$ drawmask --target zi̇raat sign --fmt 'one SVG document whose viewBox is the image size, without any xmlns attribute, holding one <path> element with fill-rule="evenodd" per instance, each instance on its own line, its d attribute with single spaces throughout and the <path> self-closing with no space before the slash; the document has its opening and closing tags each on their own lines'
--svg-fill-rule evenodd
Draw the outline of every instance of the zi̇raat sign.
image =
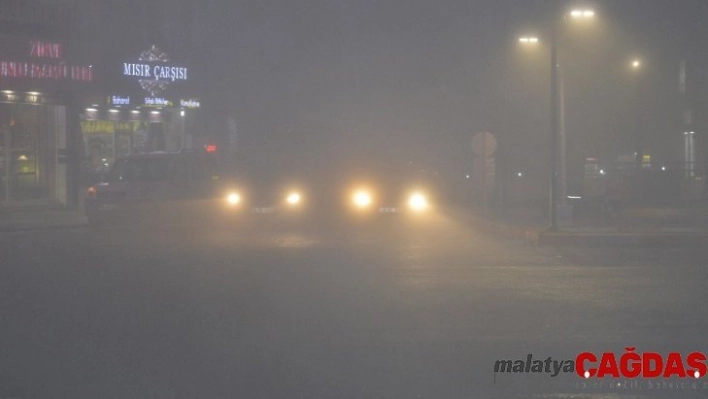
<svg viewBox="0 0 708 399">
<path fill-rule="evenodd" d="M 136 77 L 142 88 L 148 92 L 153 97 L 165 91 L 170 83 L 177 81 L 186 81 L 188 78 L 188 68 L 181 66 L 170 64 L 170 60 L 167 54 L 154 45 L 151 48 L 142 52 L 137 62 L 132 63 L 128 62 L 123 62 L 123 75 L 129 77 Z"/>
</svg>

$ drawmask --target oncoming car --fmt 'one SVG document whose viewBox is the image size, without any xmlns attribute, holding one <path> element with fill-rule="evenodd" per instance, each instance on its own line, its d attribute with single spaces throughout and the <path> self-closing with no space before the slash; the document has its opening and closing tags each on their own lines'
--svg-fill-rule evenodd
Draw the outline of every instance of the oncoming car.
<svg viewBox="0 0 708 399">
<path fill-rule="evenodd" d="M 433 201 L 429 194 L 429 190 L 421 188 L 418 184 L 408 187 L 397 185 L 389 185 L 355 184 L 348 188 L 345 199 L 348 208 L 359 214 L 403 214 L 422 215 L 432 211 Z"/>
<path fill-rule="evenodd" d="M 90 225 L 100 225 L 110 221 L 117 221 L 133 218 L 142 219 L 165 215 L 169 218 L 194 215 L 198 217 L 239 206 L 239 194 L 234 191 L 234 181 L 221 175 L 215 154 L 195 151 L 178 153 L 158 152 L 128 155 L 118 158 L 99 183 L 87 188 L 84 209 Z"/>
<path fill-rule="evenodd" d="M 99 183 L 88 188 L 84 204 L 84 209 L 90 225 L 95 226 L 127 220 L 187 220 L 211 223 L 231 223 L 243 219 L 246 215 L 265 214 L 294 215 L 302 214 L 307 205 L 308 195 L 297 185 L 281 185 L 269 188 L 267 196 L 259 183 L 243 177 L 244 171 L 227 170 L 214 153 L 199 151 L 184 151 L 179 153 L 158 152 L 128 155 L 118 158 Z"/>
<path fill-rule="evenodd" d="M 258 215 L 302 215 L 308 208 L 309 195 L 299 187 L 277 186 L 264 189 L 255 184 L 246 184 L 241 182 L 233 187 L 234 188 L 227 192 L 226 198 L 227 206 L 226 214 L 237 215 L 241 216 L 245 214 Z"/>
<path fill-rule="evenodd" d="M 351 172 L 344 174 L 345 178 L 340 195 L 346 210 L 350 214 L 365 217 L 372 217 L 376 215 L 404 215 L 414 217 L 425 217 L 435 211 L 438 200 L 436 186 L 430 178 L 415 173 L 408 168 L 400 167 L 396 168 L 379 166 L 375 171 L 352 168 Z"/>
</svg>

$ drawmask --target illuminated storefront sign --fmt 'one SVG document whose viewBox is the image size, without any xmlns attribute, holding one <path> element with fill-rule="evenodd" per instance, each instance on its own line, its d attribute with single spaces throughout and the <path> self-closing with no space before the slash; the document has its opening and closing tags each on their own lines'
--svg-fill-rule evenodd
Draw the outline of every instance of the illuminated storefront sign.
<svg viewBox="0 0 708 399">
<path fill-rule="evenodd" d="M 145 97 L 144 99 L 144 103 L 143 105 L 147 106 L 162 107 L 166 107 L 171 106 L 174 104 L 173 103 L 165 98 L 155 97 Z"/>
<path fill-rule="evenodd" d="M 4 61 L 0 61 L 0 77 L 7 78 L 53 79 L 56 80 L 69 80 L 89 82 L 94 80 L 92 68 L 89 66 L 71 66 L 67 65 L 62 62 L 58 64 L 48 64 L 28 62 Z"/>
<path fill-rule="evenodd" d="M 32 40 L 34 41 L 30 41 L 30 57 L 62 59 L 62 45 L 59 43 L 41 41 L 37 40 Z"/>
<path fill-rule="evenodd" d="M 168 64 L 170 60 L 167 54 L 154 45 L 150 49 L 143 51 L 140 55 L 138 62 L 123 62 L 122 67 L 123 75 L 127 77 L 133 77 L 138 78 L 138 81 L 143 89 L 150 93 L 153 97 L 165 91 L 170 83 L 178 81 L 186 81 L 188 78 L 188 68 L 181 66 Z"/>
<path fill-rule="evenodd" d="M 140 126 L 140 121 L 131 121 L 117 122 L 105 120 L 91 120 L 89 121 L 81 121 L 81 129 L 84 134 L 112 134 L 116 132 L 135 132 Z"/>
<path fill-rule="evenodd" d="M 176 67 L 131 63 L 124 63 L 124 76 L 132 76 L 158 79 L 170 80 L 174 82 L 176 80 L 187 80 L 187 68 L 183 67 Z"/>
<path fill-rule="evenodd" d="M 61 60 L 63 53 L 63 46 L 59 43 L 38 41 L 34 40 L 29 42 L 29 50 L 25 57 L 57 60 L 59 62 L 54 63 L 39 61 L 0 60 L 0 77 L 5 78 L 22 78 L 37 79 L 70 80 L 76 81 L 89 82 L 94 80 L 94 74 L 91 65 L 70 65 Z"/>
<path fill-rule="evenodd" d="M 109 104 L 113 106 L 125 106 L 130 105 L 130 96 L 125 96 L 113 95 L 109 97 Z"/>
<path fill-rule="evenodd" d="M 199 100 L 189 99 L 181 99 L 180 102 L 180 106 L 184 108 L 192 108 L 192 109 L 196 108 L 200 108 L 200 104 Z"/>
</svg>

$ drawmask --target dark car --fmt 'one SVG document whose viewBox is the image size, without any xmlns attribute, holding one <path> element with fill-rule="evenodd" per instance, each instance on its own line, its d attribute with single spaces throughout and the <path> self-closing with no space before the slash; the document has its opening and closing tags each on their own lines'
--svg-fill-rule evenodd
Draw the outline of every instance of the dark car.
<svg viewBox="0 0 708 399">
<path fill-rule="evenodd" d="M 85 213 L 91 225 L 100 225 L 110 221 L 118 221 L 128 219 L 143 219 L 156 216 L 173 217 L 214 214 L 220 212 L 228 212 L 241 207 L 241 199 L 234 179 L 224 176 L 221 172 L 218 161 L 214 155 L 197 151 L 176 153 L 158 152 L 129 155 L 118 158 L 99 183 L 88 188 L 84 204 Z"/>
</svg>

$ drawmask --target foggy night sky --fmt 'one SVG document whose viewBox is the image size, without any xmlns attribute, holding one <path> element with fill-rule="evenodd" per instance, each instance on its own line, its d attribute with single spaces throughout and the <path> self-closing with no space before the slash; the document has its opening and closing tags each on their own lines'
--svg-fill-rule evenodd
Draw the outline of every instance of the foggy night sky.
<svg viewBox="0 0 708 399">
<path fill-rule="evenodd" d="M 240 147 L 257 152 L 263 159 L 298 162 L 360 158 L 362 153 L 373 158 L 419 159 L 447 170 L 463 166 L 469 154 L 468 144 L 472 134 L 486 130 L 496 134 L 518 163 L 531 162 L 535 158 L 546 158 L 549 97 L 549 48 L 525 49 L 518 44 L 517 37 L 532 32 L 542 38 L 554 15 L 559 23 L 563 12 L 574 8 L 574 3 L 534 0 L 514 1 L 428 0 L 384 1 L 297 1 L 275 0 L 234 2 L 213 0 L 205 3 L 203 36 L 207 44 L 201 49 L 209 90 L 205 97 L 214 109 L 237 119 Z M 673 149 L 660 142 L 673 132 L 677 124 L 676 93 L 679 59 L 688 57 L 690 69 L 707 65 L 708 3 L 700 0 L 616 0 L 585 3 L 598 14 L 592 24 L 561 23 L 560 61 L 566 78 L 567 129 L 572 156 L 607 156 L 630 149 L 626 136 L 639 124 L 649 143 L 657 142 L 655 156 L 670 158 Z M 700 74 L 693 76 L 689 69 L 689 91 L 705 91 Z M 633 55 L 643 59 L 642 75 L 632 75 L 628 65 Z"/>
</svg>

